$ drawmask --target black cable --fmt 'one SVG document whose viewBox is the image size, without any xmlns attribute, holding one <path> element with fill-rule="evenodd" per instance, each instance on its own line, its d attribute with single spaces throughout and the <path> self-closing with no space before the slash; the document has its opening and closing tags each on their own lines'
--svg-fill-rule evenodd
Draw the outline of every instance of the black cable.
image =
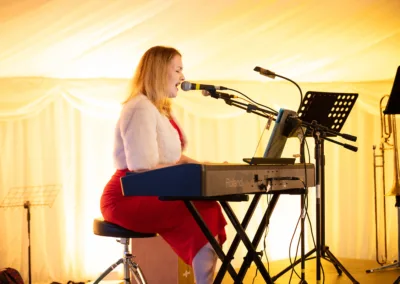
<svg viewBox="0 0 400 284">
<path fill-rule="evenodd" d="M 309 214 L 308 213 L 308 190 L 306 196 L 305 194 L 304 207 L 305 215 L 307 218 L 308 222 L 310 226 L 311 234 L 314 247 L 316 247 L 315 239 L 314 238 L 314 234 L 312 230 L 312 226 Z M 289 249 L 289 259 L 293 269 L 292 270 L 290 277 L 289 284 L 292 278 L 293 272 L 299 277 L 297 278 L 301 278 L 297 272 L 294 268 L 292 264 L 290 254 L 290 250 L 294 236 L 295 233 L 298 227 L 299 221 L 301 220 L 301 216 L 298 220 L 294 234 L 293 234 Z M 306 138 L 303 127 L 302 129 L 301 127 L 302 135 L 302 142 L 306 145 L 308 160 L 310 164 L 311 160 L 311 159 L 309 147 Z M 297 244 L 295 257 L 294 259 L 294 263 L 297 259 L 297 257 L 300 241 L 300 237 L 299 240 Z M 305 164 L 306 159 L 304 159 L 305 181 L 305 185 L 307 185 L 306 162 Z M 321 264 L 321 268 L 323 273 L 323 281 L 325 280 L 324 271 L 322 266 Z M 315 258 L 315 257 L 311 258 L 305 259 L 308 260 Z M 308 188 L 307 186 L 304 188 Z"/>
<path fill-rule="evenodd" d="M 266 227 L 266 231 L 264 237 L 264 253 L 266 258 L 267 264 L 267 268 L 269 272 L 270 270 L 270 265 L 268 257 L 266 250 L 266 239 L 267 235 L 269 232 L 269 227 Z M 267 207 L 268 207 L 271 200 L 270 196 L 267 193 Z"/>
<path fill-rule="evenodd" d="M 300 216 L 296 225 L 295 232 L 294 232 L 290 243 L 289 250 L 289 259 L 292 267 L 292 271 L 290 277 L 289 284 L 292 278 L 293 272 L 296 274 L 299 279 L 301 279 L 300 275 L 297 272 L 294 268 L 293 264 L 291 260 L 290 252 L 295 233 L 298 227 L 299 222 L 302 220 L 302 215 L 305 213 L 307 216 L 308 214 L 306 203 L 308 195 L 308 188 L 307 173 L 306 160 L 303 156 L 304 154 L 303 152 L 304 142 L 307 146 L 309 162 L 310 160 L 310 155 L 308 145 L 306 142 L 306 137 L 304 131 L 305 130 L 301 127 L 302 134 L 302 138 L 300 142 L 301 148 L 300 150 L 301 154 L 301 162 L 303 162 L 304 166 L 305 180 L 303 183 L 305 191 L 305 195 L 304 202 L 300 207 L 304 208 L 304 213 L 302 210 Z M 294 263 L 296 261 L 299 247 L 301 240 L 302 234 L 304 234 L 304 230 L 303 232 L 300 232 L 300 236 L 298 241 L 297 244 L 296 251 L 294 259 Z"/>
<path fill-rule="evenodd" d="M 255 276 L 253 277 L 252 284 L 256 283 L 255 282 L 255 280 L 258 274 L 258 267 L 256 270 Z"/>
<path fill-rule="evenodd" d="M 300 232 L 300 237 L 297 244 L 295 257 L 294 258 L 294 262 L 292 262 L 291 257 L 291 252 L 290 254 L 291 249 L 295 234 L 298 228 L 299 223 L 302 218 L 303 211 L 302 211 L 298 220 L 296 224 L 295 229 L 292 236 L 289 247 L 289 259 L 292 269 L 292 270 L 289 281 L 289 284 L 292 278 L 293 272 L 297 275 L 300 280 L 301 278 L 300 276 L 294 268 L 293 263 L 296 261 L 297 257 L 298 250 L 301 238 L 301 234 Z M 305 189 L 307 189 L 307 185 L 305 181 L 302 181 Z M 305 205 L 304 208 L 306 208 Z M 306 178 L 306 175 L 305 176 Z M 307 197 L 307 194 L 306 195 Z"/>
<path fill-rule="evenodd" d="M 267 226 L 265 230 L 263 242 L 263 249 L 267 264 L 267 270 L 269 273 L 270 269 L 270 265 L 268 257 L 266 250 L 266 240 L 269 230 L 269 226 Z M 268 197 L 270 197 L 269 194 L 266 194 L 267 203 L 267 207 L 268 207 L 271 199 Z M 255 280 L 258 274 L 258 266 L 256 269 L 256 273 L 253 279 L 252 283 L 254 283 Z"/>
<path fill-rule="evenodd" d="M 247 96 L 243 93 L 234 89 L 228 88 L 226 89 L 229 90 L 230 90 L 238 93 L 246 98 L 252 102 L 258 105 L 265 107 L 265 108 L 270 110 L 271 111 L 276 115 L 278 114 L 278 112 L 270 107 L 264 105 L 256 102 Z"/>
<path fill-rule="evenodd" d="M 301 219 L 301 216 L 300 216 L 297 221 L 294 232 L 293 233 L 289 246 L 289 259 L 291 267 L 292 267 L 290 276 L 289 280 L 289 284 L 292 278 L 293 272 L 300 278 L 301 278 L 298 274 L 293 265 L 293 263 L 291 259 L 291 255 L 290 251 L 292 246 L 293 240 L 299 224 Z M 297 249 L 296 251 L 296 256 L 297 254 Z"/>
</svg>

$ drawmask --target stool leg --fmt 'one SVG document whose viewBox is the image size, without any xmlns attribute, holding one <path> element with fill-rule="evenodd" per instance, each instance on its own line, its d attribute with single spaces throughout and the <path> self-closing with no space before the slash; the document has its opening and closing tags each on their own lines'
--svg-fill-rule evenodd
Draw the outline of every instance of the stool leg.
<svg viewBox="0 0 400 284">
<path fill-rule="evenodd" d="M 132 272 L 133 277 L 134 277 L 137 284 L 146 284 L 147 282 L 139 266 L 136 262 L 133 261 L 134 256 L 131 254 L 129 249 L 130 239 L 126 238 L 120 238 L 119 242 L 124 245 L 123 257 L 124 269 L 124 284 L 129 284 L 131 283 L 130 278 L 130 272 Z"/>
<path fill-rule="evenodd" d="M 129 284 L 132 282 L 130 281 L 129 266 L 127 260 L 130 256 L 131 255 L 129 249 L 130 239 L 126 238 L 120 238 L 122 239 L 118 240 L 120 243 L 124 245 L 123 248 L 123 255 L 124 273 L 124 284 Z"/>
<path fill-rule="evenodd" d="M 146 284 L 147 282 L 139 266 L 136 262 L 133 261 L 134 256 L 131 254 L 129 249 L 130 239 L 124 238 L 120 240 L 120 243 L 124 244 L 124 253 L 123 251 L 124 258 L 123 263 L 124 261 L 124 278 L 125 284 L 130 284 L 130 272 L 132 272 L 132 274 L 137 284 Z"/>
<path fill-rule="evenodd" d="M 119 259 L 116 263 L 113 264 L 96 279 L 93 284 L 97 284 L 115 268 L 122 263 L 124 271 L 124 284 L 131 284 L 130 277 L 130 271 L 135 279 L 136 283 L 141 284 L 146 284 L 147 282 L 138 264 L 133 261 L 134 256 L 131 254 L 129 249 L 130 239 L 126 238 L 122 238 L 117 240 L 119 243 L 123 244 L 123 258 Z"/>
<path fill-rule="evenodd" d="M 112 265 L 106 270 L 95 280 L 93 284 L 97 284 L 106 276 L 116 267 L 120 264 L 124 262 L 124 259 L 122 258 L 117 261 L 117 262 Z"/>
<path fill-rule="evenodd" d="M 137 284 L 146 284 L 147 282 L 138 264 L 132 260 L 132 254 L 131 256 L 126 259 L 126 260 L 129 265 L 129 267 Z"/>
</svg>

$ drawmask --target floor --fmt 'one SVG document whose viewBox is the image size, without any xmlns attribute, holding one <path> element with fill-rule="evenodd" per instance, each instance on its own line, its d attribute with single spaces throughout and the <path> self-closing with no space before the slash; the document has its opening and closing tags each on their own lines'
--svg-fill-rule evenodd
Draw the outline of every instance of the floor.
<svg viewBox="0 0 400 284">
<path fill-rule="evenodd" d="M 380 267 L 375 261 L 369 260 L 339 259 L 340 262 L 344 267 L 357 282 L 362 284 L 366 283 L 371 284 L 387 284 L 394 283 L 400 276 L 400 269 L 385 269 L 381 271 L 377 271 L 370 273 L 366 273 L 366 270 L 375 269 Z M 320 282 L 318 282 L 316 278 L 316 262 L 314 258 L 310 260 L 306 261 L 305 268 L 305 277 L 306 283 L 312 284 L 314 283 L 324 283 L 328 284 L 333 283 L 337 283 L 341 284 L 348 283 L 354 283 L 343 273 L 338 277 L 338 273 L 333 264 L 324 259 L 320 260 L 324 273 L 321 272 Z M 256 269 L 253 265 L 248 271 L 244 280 L 244 284 L 260 284 L 265 282 L 259 272 L 257 274 L 254 281 L 253 280 L 256 273 Z M 271 277 L 273 277 L 280 273 L 281 271 L 290 265 L 289 260 L 282 260 L 270 263 L 270 267 L 269 269 Z M 300 279 L 293 273 L 292 279 L 290 280 L 291 269 L 273 282 L 277 284 L 284 283 L 300 283 Z M 227 284 L 233 283 L 233 281 L 229 275 L 226 275 L 222 283 Z M 300 276 L 301 267 L 299 263 L 295 268 Z"/>
</svg>

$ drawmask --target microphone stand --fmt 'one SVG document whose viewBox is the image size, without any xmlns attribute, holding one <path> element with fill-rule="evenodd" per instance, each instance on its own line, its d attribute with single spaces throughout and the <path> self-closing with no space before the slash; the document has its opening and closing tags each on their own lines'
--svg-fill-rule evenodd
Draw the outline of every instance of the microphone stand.
<svg viewBox="0 0 400 284">
<path fill-rule="evenodd" d="M 30 209 L 31 203 L 28 201 L 26 201 L 23 206 L 24 206 L 25 209 L 27 209 L 27 216 L 28 234 L 28 280 L 29 282 L 27 283 L 31 284 L 32 283 L 31 278 L 31 245 L 30 230 L 30 226 L 31 216 Z"/>
<path fill-rule="evenodd" d="M 252 104 L 247 104 L 233 100 L 232 101 L 233 95 L 231 98 L 229 94 L 220 93 L 214 90 L 208 91 L 213 98 L 218 99 L 223 99 L 226 104 L 240 108 L 245 110 L 249 113 L 254 113 L 260 116 L 268 118 L 268 126 L 272 120 L 275 121 L 277 120 L 272 116 L 277 114 L 267 109 L 264 109 Z M 301 230 L 300 234 L 301 250 L 301 259 L 300 257 L 301 265 L 301 284 L 307 284 L 307 281 L 305 279 L 305 262 L 306 258 L 305 251 L 305 226 L 304 226 L 306 214 L 305 211 L 305 195 L 308 194 L 308 188 L 304 188 L 305 192 L 301 194 Z M 300 149 L 301 153 L 300 158 L 300 162 L 305 164 L 304 145 L 305 147 L 305 136 L 301 140 L 301 144 Z M 276 276 L 271 278 L 273 282 L 281 275 L 285 273 L 287 269 Z M 297 121 L 294 121 L 294 125 L 299 126 L 301 121 L 296 118 Z M 293 263 L 291 267 L 293 267 L 297 264 L 299 260 L 297 262 Z M 291 118 L 288 116 L 288 120 Z"/>
<path fill-rule="evenodd" d="M 306 261 L 315 251 L 316 255 L 316 273 L 317 283 L 320 283 L 321 275 L 321 257 L 331 262 L 335 267 L 339 275 L 344 272 L 353 283 L 358 283 L 338 260 L 330 251 L 328 246 L 325 245 L 325 203 L 324 201 L 325 197 L 324 164 L 325 166 L 324 145 L 324 140 L 326 140 L 342 146 L 353 151 L 358 151 L 357 147 L 341 143 L 326 137 L 329 134 L 336 136 L 340 136 L 345 139 L 356 141 L 356 137 L 351 135 L 339 133 L 319 124 L 314 120 L 310 123 L 299 119 L 296 115 L 289 115 L 286 120 L 289 123 L 295 125 L 300 125 L 312 130 L 312 137 L 314 137 L 315 143 L 315 154 L 316 178 L 315 182 L 316 188 L 316 247 L 307 253 L 305 255 Z M 297 260 L 273 277 L 271 279 L 274 281 L 297 265 L 302 260 Z M 302 270 L 304 269 L 304 265 L 302 261 Z M 302 278 L 301 283 L 305 283 Z"/>
<path fill-rule="evenodd" d="M 301 209 L 301 224 L 300 222 L 301 230 L 301 235 L 300 239 L 301 243 L 301 277 L 300 284 L 307 284 L 307 282 L 305 279 L 305 226 L 305 220 L 306 216 L 305 205 L 306 198 L 304 197 L 308 195 L 308 188 L 305 188 L 305 193 L 301 195 L 300 205 Z M 306 164 L 305 157 L 304 149 L 305 147 L 305 135 L 302 134 L 301 138 L 300 149 L 300 163 Z"/>
<path fill-rule="evenodd" d="M 226 104 L 240 108 L 245 110 L 249 113 L 253 113 L 258 115 L 275 121 L 275 120 L 272 116 L 276 116 L 276 113 L 271 111 L 264 108 L 261 108 L 257 106 L 252 104 L 248 104 L 240 102 L 233 100 L 234 96 L 216 91 L 217 90 L 210 90 L 207 92 L 211 95 L 210 96 L 216 99 L 222 99 L 224 100 Z"/>
<path fill-rule="evenodd" d="M 339 142 L 326 137 L 329 134 L 334 136 L 338 136 L 351 141 L 356 141 L 357 137 L 347 134 L 342 134 L 327 127 L 319 124 L 314 120 L 310 123 L 299 119 L 296 115 L 287 115 L 286 123 L 306 127 L 312 130 L 312 135 L 315 141 L 316 181 L 315 180 L 316 188 L 316 247 L 304 255 L 304 234 L 301 232 L 301 241 L 302 247 L 301 254 L 301 259 L 296 261 L 275 276 L 270 278 L 273 282 L 285 273 L 290 270 L 301 261 L 302 275 L 300 283 L 307 283 L 304 278 L 304 271 L 305 267 L 304 260 L 315 252 L 316 254 L 316 273 L 317 283 L 320 283 L 321 275 L 321 257 L 332 263 L 340 276 L 343 271 L 353 283 L 359 283 L 346 269 L 333 254 L 325 244 L 325 170 L 324 139 L 355 152 L 358 150 L 357 147 Z M 277 115 L 270 111 L 251 104 L 245 104 L 231 99 L 229 95 L 212 91 L 211 96 L 217 99 L 222 98 L 228 105 L 232 105 L 267 118 L 273 121 L 272 115 Z M 302 219 L 302 231 L 304 228 L 304 219 Z M 304 205 L 302 205 L 302 210 L 304 210 Z"/>
<path fill-rule="evenodd" d="M 317 284 L 320 280 L 320 258 L 323 257 L 329 256 L 330 260 L 334 265 L 339 275 L 341 275 L 342 269 L 353 283 L 358 283 L 340 263 L 329 250 L 329 248 L 325 244 L 325 198 L 324 194 L 325 176 L 324 166 L 325 162 L 324 151 L 324 139 L 342 146 L 347 149 L 357 152 L 357 148 L 353 146 L 337 142 L 326 137 L 328 133 L 335 136 L 339 136 L 352 141 L 356 141 L 356 137 L 349 135 L 339 133 L 321 125 L 318 125 L 316 120 L 312 120 L 312 124 L 301 121 L 301 125 L 306 126 L 313 130 L 312 135 L 315 141 L 316 178 L 316 190 L 317 188 L 316 196 L 317 210 L 316 214 L 317 230 L 316 234 L 317 238 L 317 243 L 315 249 L 317 257 Z M 300 112 L 303 101 L 302 91 L 298 84 L 289 78 L 279 75 L 269 70 L 256 66 L 253 70 L 263 75 L 275 79 L 275 77 L 279 77 L 292 83 L 298 88 L 301 98 L 301 103 L 298 112 Z M 276 276 L 272 278 L 273 282 L 275 280 L 287 271 L 295 266 L 298 262 L 297 261 Z M 313 250 L 306 254 L 307 257 L 313 253 Z M 287 121 L 290 121 L 289 115 Z M 340 96 L 336 98 L 339 100 Z M 320 109 L 319 112 L 324 111 Z"/>
<path fill-rule="evenodd" d="M 324 148 L 324 140 L 326 140 L 342 146 L 347 149 L 354 151 L 358 151 L 357 147 L 339 142 L 326 137 L 327 134 L 330 134 L 354 141 L 356 140 L 356 137 L 349 135 L 340 133 L 318 124 L 315 120 L 310 123 L 298 120 L 296 117 L 288 117 L 288 120 L 294 119 L 299 121 L 300 125 L 307 127 L 311 129 L 315 141 L 316 181 L 315 180 L 316 188 L 316 248 L 306 254 L 307 257 L 311 255 L 315 250 L 316 254 L 316 273 L 317 283 L 319 283 L 321 276 L 321 258 L 325 258 L 334 265 L 339 275 L 343 271 L 353 283 L 359 283 L 345 268 L 332 253 L 325 244 L 325 192 L 324 184 L 325 186 L 324 177 L 325 173 L 324 168 L 325 163 Z M 279 275 L 279 276 L 286 272 L 284 269 Z M 293 266 L 297 264 L 298 263 L 293 263 Z"/>
</svg>

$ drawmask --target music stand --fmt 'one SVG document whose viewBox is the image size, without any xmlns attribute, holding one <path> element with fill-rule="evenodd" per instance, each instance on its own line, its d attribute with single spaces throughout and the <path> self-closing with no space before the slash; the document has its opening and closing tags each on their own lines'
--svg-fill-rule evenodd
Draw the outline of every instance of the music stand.
<svg viewBox="0 0 400 284">
<path fill-rule="evenodd" d="M 18 207 L 22 206 L 27 209 L 28 239 L 28 270 L 29 284 L 31 284 L 31 254 L 30 231 L 30 208 L 33 206 L 47 206 L 51 207 L 62 185 L 45 185 L 43 186 L 12 187 L 10 189 L 0 205 L 0 207 L 6 208 L 9 207 Z"/>
<path fill-rule="evenodd" d="M 394 82 L 390 96 L 385 109 L 383 112 L 386 115 L 393 115 L 400 114 L 400 65 L 397 70 Z M 397 261 L 392 264 L 382 266 L 378 268 L 366 270 L 367 273 L 389 269 L 393 269 L 400 268 L 400 196 L 396 194 L 396 200 L 395 207 L 397 207 L 398 213 L 398 257 Z M 400 284 L 400 277 L 393 283 L 396 284 Z M 397 142 L 393 144 L 396 146 Z M 394 128 L 393 131 L 397 131 Z M 398 172 L 394 174 L 399 174 Z"/>
<path fill-rule="evenodd" d="M 394 82 L 392 88 L 390 96 L 383 114 L 400 114 L 400 65 L 397 70 Z"/>
<path fill-rule="evenodd" d="M 354 93 L 343 93 L 321 92 L 308 91 L 306 94 L 298 110 L 298 117 L 303 121 L 311 123 L 315 120 L 319 124 L 329 128 L 334 131 L 340 132 L 344 124 L 358 97 L 358 94 Z M 312 129 L 308 128 L 305 134 L 309 137 L 312 137 Z M 332 133 L 326 133 L 327 136 L 337 136 Z"/>
<path fill-rule="evenodd" d="M 306 259 L 316 251 L 317 279 L 318 284 L 320 280 L 321 257 L 333 263 L 340 276 L 343 271 L 353 283 L 359 283 L 353 277 L 337 259 L 325 244 L 325 175 L 324 166 L 325 162 L 324 149 L 324 139 L 332 142 L 351 150 L 356 151 L 356 147 L 338 142 L 327 137 L 334 137 L 339 135 L 347 139 L 354 141 L 357 139 L 353 136 L 339 133 L 343 126 L 358 97 L 358 93 L 344 93 L 318 92 L 308 91 L 298 109 L 298 118 L 302 120 L 301 125 L 307 127 L 305 134 L 306 137 L 314 137 L 315 141 L 316 179 L 316 243 L 316 247 L 309 252 L 305 254 Z M 272 278 L 273 281 L 278 278 L 298 264 L 302 260 L 297 260 Z"/>
</svg>

